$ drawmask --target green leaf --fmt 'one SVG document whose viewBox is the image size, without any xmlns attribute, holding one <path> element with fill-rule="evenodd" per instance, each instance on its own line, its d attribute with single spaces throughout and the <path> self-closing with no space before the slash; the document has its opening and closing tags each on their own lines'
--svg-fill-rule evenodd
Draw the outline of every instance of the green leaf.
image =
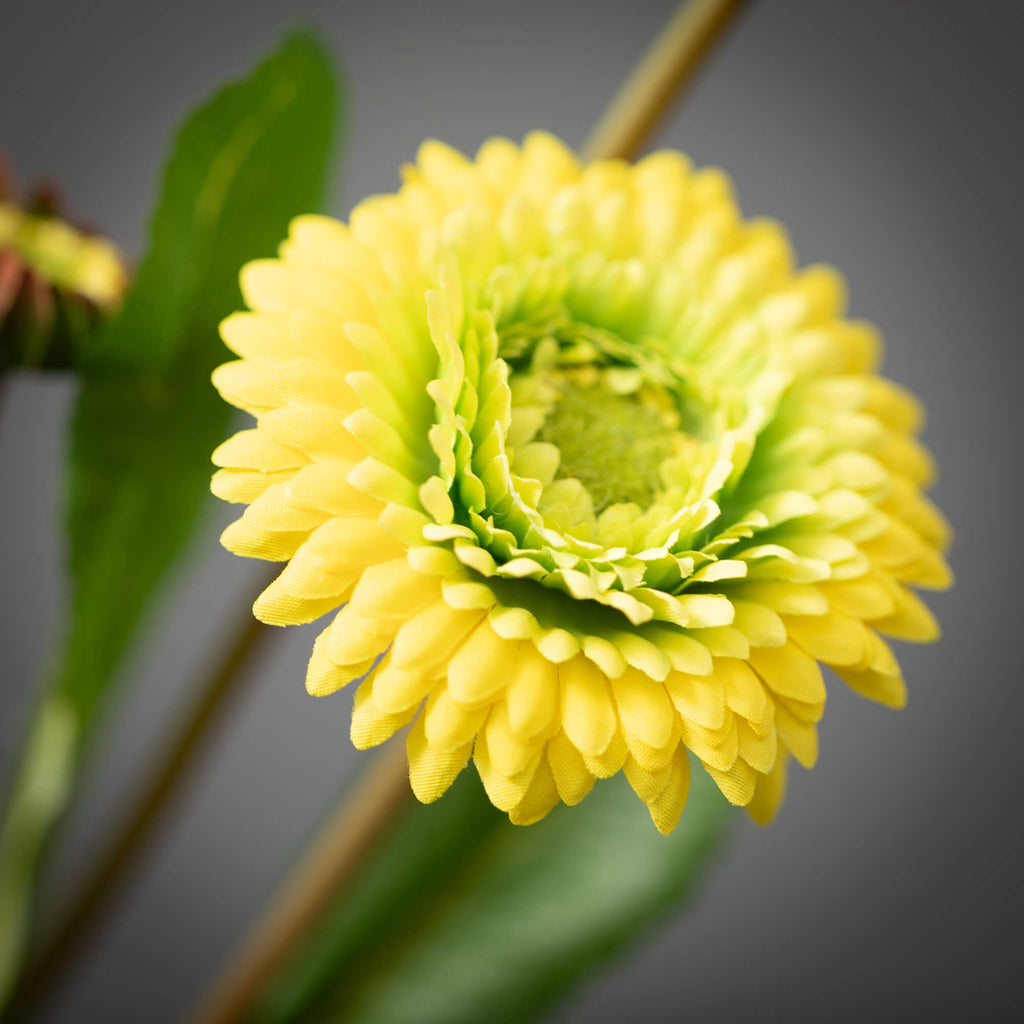
<svg viewBox="0 0 1024 1024">
<path fill-rule="evenodd" d="M 251 1024 L 419 1024 L 428 1020 L 451 1024 L 498 1024 L 531 1020 L 603 960 L 635 940 L 691 895 L 737 815 L 704 772 L 695 772 L 688 803 L 676 832 L 663 838 L 621 775 L 599 785 L 574 808 L 558 807 L 542 822 L 522 829 L 490 805 L 474 773 L 467 770 L 438 804 L 415 806 L 316 931 L 286 965 L 251 1018 Z"/>
<path fill-rule="evenodd" d="M 68 630 L 19 765 L 0 836 L 0 1003 L 20 958 L 37 867 L 49 834 L 73 793 L 77 771 L 116 681 L 116 669 L 164 578 L 192 533 L 209 490 L 210 452 L 227 434 L 229 409 L 210 384 L 211 371 L 228 356 L 217 335 L 218 321 L 241 305 L 237 274 L 244 261 L 273 253 L 293 215 L 319 209 L 335 120 L 335 82 L 327 55 L 309 34 L 292 35 L 245 80 L 229 86 L 189 117 L 177 135 L 151 225 L 150 243 L 124 307 L 81 362 L 82 384 L 72 425 L 66 511 L 73 596 Z"/>
</svg>

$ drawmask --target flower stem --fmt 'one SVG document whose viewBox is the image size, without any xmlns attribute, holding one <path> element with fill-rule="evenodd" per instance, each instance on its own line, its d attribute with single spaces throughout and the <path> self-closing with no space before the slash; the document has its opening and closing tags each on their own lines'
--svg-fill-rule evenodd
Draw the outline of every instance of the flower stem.
<svg viewBox="0 0 1024 1024">
<path fill-rule="evenodd" d="M 404 742 L 399 739 L 389 743 L 358 783 L 353 794 L 339 805 L 230 962 L 204 995 L 190 1019 L 191 1024 L 225 1024 L 242 1019 L 252 1005 L 263 984 L 303 938 L 322 913 L 356 875 L 366 859 L 397 820 L 403 808 L 412 803 Z"/>
<path fill-rule="evenodd" d="M 745 0 L 691 0 L 682 5 L 665 26 L 611 102 L 586 142 L 583 153 L 586 160 L 614 158 L 634 159 L 683 87 L 691 78 L 708 52 L 744 6 Z"/>
<path fill-rule="evenodd" d="M 332 905 L 411 800 L 404 744 L 394 740 L 358 782 L 354 795 L 343 801 L 242 944 L 196 1006 L 188 1024 L 237 1024 L 252 1008 L 263 987 L 317 921 L 325 908 Z M 745 0 L 689 0 L 669 22 L 611 104 L 584 149 L 585 159 L 635 156 L 664 113 L 733 16 L 741 9 Z"/>
<path fill-rule="evenodd" d="M 88 946 L 88 939 L 122 893 L 150 840 L 180 795 L 214 726 L 222 717 L 256 651 L 272 636 L 272 629 L 255 620 L 247 607 L 229 646 L 206 680 L 199 685 L 194 699 L 149 776 L 129 804 L 109 843 L 99 856 L 63 914 L 30 959 L 11 996 L 4 1015 L 5 1024 L 34 1017 L 45 1000 L 56 993 L 55 981 Z"/>
</svg>

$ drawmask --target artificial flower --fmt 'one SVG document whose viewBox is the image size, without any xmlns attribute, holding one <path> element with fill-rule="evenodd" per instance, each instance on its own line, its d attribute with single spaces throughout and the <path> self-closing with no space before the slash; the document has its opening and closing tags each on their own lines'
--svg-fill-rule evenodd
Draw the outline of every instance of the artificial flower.
<svg viewBox="0 0 1024 1024">
<path fill-rule="evenodd" d="M 225 399 L 257 419 L 215 451 L 214 493 L 249 506 L 222 538 L 238 554 L 288 563 L 254 605 L 261 621 L 285 625 L 333 615 L 315 643 L 306 678 L 309 692 L 324 696 L 358 679 L 350 732 L 357 748 L 374 747 L 405 725 L 412 788 L 423 802 L 438 798 L 472 758 L 490 800 L 519 824 L 535 823 L 558 802 L 577 804 L 597 780 L 623 771 L 662 833 L 677 825 L 695 757 L 729 800 L 767 822 L 782 798 L 788 759 L 813 766 L 826 694 L 822 663 L 862 695 L 895 707 L 906 699 L 900 669 L 884 637 L 932 641 L 939 629 L 911 587 L 946 587 L 948 526 L 921 492 L 933 476 L 932 460 L 915 438 L 922 410 L 908 392 L 876 375 L 880 338 L 870 325 L 845 320 L 841 276 L 824 266 L 797 272 L 784 230 L 773 221 L 743 221 L 723 172 L 694 169 L 678 152 L 659 152 L 634 164 L 605 160 L 584 165 L 554 137 L 535 132 L 521 146 L 494 138 L 471 160 L 437 142 L 424 143 L 398 194 L 370 198 L 355 208 L 347 225 L 320 216 L 296 219 L 277 259 L 250 262 L 240 276 L 248 311 L 227 318 L 221 336 L 240 358 L 217 369 L 214 380 Z"/>
<path fill-rule="evenodd" d="M 117 249 L 107 240 L 81 230 L 58 216 L 54 196 L 43 188 L 24 205 L 15 202 L 13 176 L 0 153 L 0 368 L 6 363 L 21 366 L 65 366 L 69 360 L 68 350 L 75 335 L 95 324 L 101 314 L 113 312 L 119 305 L 126 285 L 126 273 Z"/>
</svg>

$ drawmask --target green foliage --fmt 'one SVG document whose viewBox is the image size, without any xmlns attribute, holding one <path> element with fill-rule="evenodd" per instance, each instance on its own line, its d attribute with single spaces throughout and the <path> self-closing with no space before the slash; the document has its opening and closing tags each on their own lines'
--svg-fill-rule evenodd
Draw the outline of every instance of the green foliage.
<svg viewBox="0 0 1024 1024">
<path fill-rule="evenodd" d="M 155 593 L 193 531 L 208 491 L 211 451 L 228 432 L 228 408 L 209 383 L 212 369 L 227 356 L 216 334 L 219 320 L 241 305 L 237 273 L 245 260 L 273 253 L 292 216 L 319 208 L 335 120 L 335 84 L 328 58 L 311 35 L 294 34 L 244 81 L 227 87 L 186 120 L 176 139 L 152 221 L 149 247 L 122 310 L 81 361 L 82 384 L 72 425 L 67 497 L 67 522 L 73 597 L 67 633 L 20 764 L 0 835 L 0 995 L 5 990 L 19 959 L 37 866 L 48 836 L 74 790 L 75 775 L 116 679 L 115 672 Z"/>
<path fill-rule="evenodd" d="M 663 838 L 621 775 L 601 784 L 576 808 L 558 807 L 541 823 L 521 829 L 490 805 L 474 773 L 467 770 L 439 803 L 413 808 L 321 926 L 293 956 L 252 1017 L 249 1024 L 344 1024 L 421 1024 L 427 1020 L 453 1024 L 507 1024 L 531 1020 L 603 959 L 630 943 L 691 894 L 736 815 L 703 771 L 695 772 L 687 808 L 675 833 Z"/>
</svg>

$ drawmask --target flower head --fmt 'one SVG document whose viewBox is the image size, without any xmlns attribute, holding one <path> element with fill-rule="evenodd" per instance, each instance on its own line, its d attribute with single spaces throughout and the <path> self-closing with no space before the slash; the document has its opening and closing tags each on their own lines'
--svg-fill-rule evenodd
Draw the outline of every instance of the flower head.
<svg viewBox="0 0 1024 1024">
<path fill-rule="evenodd" d="M 314 645 L 306 686 L 320 696 L 359 679 L 352 720 L 353 743 L 370 748 L 411 722 L 407 743 L 413 789 L 424 802 L 440 796 L 472 757 L 491 801 L 518 823 L 536 822 L 558 802 L 577 803 L 598 779 L 623 771 L 662 832 L 673 829 L 685 803 L 693 754 L 730 800 L 768 821 L 782 796 L 787 758 L 813 766 L 826 693 L 819 662 L 830 666 L 857 692 L 891 706 L 905 701 L 901 672 L 883 636 L 933 640 L 937 624 L 909 586 L 945 587 L 947 526 L 920 491 L 932 476 L 931 459 L 914 438 L 922 413 L 910 394 L 874 374 L 880 341 L 871 326 L 842 320 L 843 284 L 835 272 L 822 266 L 795 273 L 785 233 L 775 222 L 743 222 L 721 171 L 693 171 L 683 155 L 663 151 L 638 162 L 580 162 L 554 138 L 537 132 L 520 147 L 500 138 L 487 142 L 472 162 L 438 142 L 424 143 L 398 194 L 367 199 L 346 225 L 315 216 L 296 219 L 277 259 L 252 262 L 241 273 L 248 311 L 226 319 L 222 337 L 241 358 L 215 372 L 223 397 L 258 418 L 215 452 L 214 493 L 250 506 L 222 537 L 230 551 L 288 563 L 255 604 L 257 617 L 274 624 L 300 623 L 336 613 Z"/>
<path fill-rule="evenodd" d="M 83 324 L 91 324 L 99 313 L 111 312 L 119 305 L 126 283 L 125 269 L 116 248 L 109 241 L 83 232 L 57 216 L 53 196 L 43 189 L 24 207 L 15 202 L 12 175 L 0 153 L 0 366 L 7 362 L 23 366 L 66 364 L 69 335 Z"/>
</svg>

